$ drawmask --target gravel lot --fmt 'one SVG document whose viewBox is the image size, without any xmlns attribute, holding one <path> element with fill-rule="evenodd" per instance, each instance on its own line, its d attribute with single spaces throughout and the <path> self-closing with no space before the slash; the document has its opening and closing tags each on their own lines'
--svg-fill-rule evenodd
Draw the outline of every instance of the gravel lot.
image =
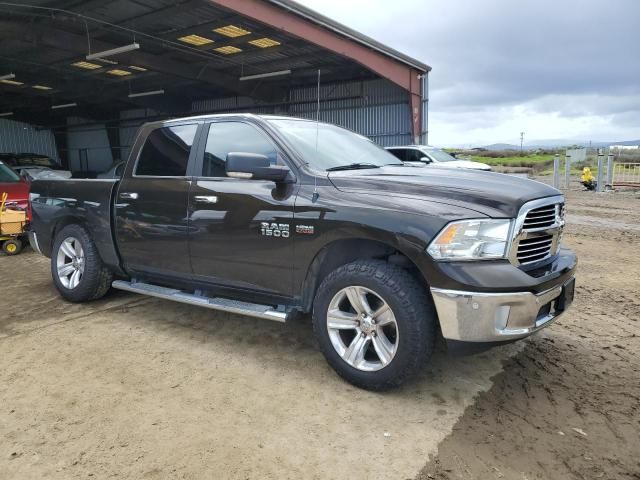
<svg viewBox="0 0 640 480">
<path fill-rule="evenodd" d="M 565 240 L 580 256 L 576 301 L 571 311 L 556 324 L 528 340 L 472 357 L 452 359 L 439 351 L 418 380 L 393 393 L 375 394 L 353 388 L 333 374 L 313 344 L 310 322 L 281 325 L 118 292 L 91 304 L 73 305 L 58 298 L 50 279 L 48 260 L 29 251 L 15 257 L 1 257 L 0 317 L 0 479 L 52 478 L 408 478 L 621 479 L 640 478 L 640 278 L 640 198 L 630 194 L 596 194 L 576 191 L 568 194 L 569 223 Z"/>
</svg>

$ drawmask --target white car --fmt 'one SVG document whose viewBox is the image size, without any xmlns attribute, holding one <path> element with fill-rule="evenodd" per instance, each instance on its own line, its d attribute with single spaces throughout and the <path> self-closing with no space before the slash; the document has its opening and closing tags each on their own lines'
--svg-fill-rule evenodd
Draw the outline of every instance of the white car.
<svg viewBox="0 0 640 480">
<path fill-rule="evenodd" d="M 466 160 L 461 160 L 436 147 L 420 145 L 410 145 L 399 147 L 386 147 L 387 150 L 399 159 L 404 162 L 415 164 L 417 163 L 437 165 L 438 167 L 455 168 L 463 168 L 487 171 L 491 171 L 491 167 L 484 163 Z"/>
</svg>

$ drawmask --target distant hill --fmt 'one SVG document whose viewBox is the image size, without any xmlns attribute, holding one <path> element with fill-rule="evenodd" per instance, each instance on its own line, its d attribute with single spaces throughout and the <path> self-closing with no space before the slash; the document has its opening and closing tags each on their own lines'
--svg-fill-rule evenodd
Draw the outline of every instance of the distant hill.
<svg viewBox="0 0 640 480">
<path fill-rule="evenodd" d="M 567 139 L 545 139 L 543 140 L 534 140 L 529 143 L 527 143 L 522 147 L 526 150 L 541 148 L 547 148 L 573 146 L 573 145 L 589 147 L 590 146 L 594 148 L 605 147 L 616 145 L 626 146 L 631 145 L 640 145 L 640 139 L 636 140 L 618 141 L 593 141 L 591 142 L 583 140 Z M 482 147 L 491 150 L 519 150 L 521 146 L 512 144 L 500 143 L 496 143 Z"/>
<path fill-rule="evenodd" d="M 519 150 L 520 146 L 519 145 L 515 145 L 503 143 L 496 143 L 494 144 L 489 145 L 482 147 L 491 150 Z M 527 148 L 526 146 L 523 148 Z"/>
<path fill-rule="evenodd" d="M 640 145 L 640 139 L 638 140 L 629 141 L 613 142 L 605 144 L 608 146 L 611 145 L 630 146 Z"/>
</svg>

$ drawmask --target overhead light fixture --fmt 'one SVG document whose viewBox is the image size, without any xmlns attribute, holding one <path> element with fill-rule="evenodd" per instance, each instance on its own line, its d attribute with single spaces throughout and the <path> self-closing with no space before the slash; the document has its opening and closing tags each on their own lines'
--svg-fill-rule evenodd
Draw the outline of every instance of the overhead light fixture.
<svg viewBox="0 0 640 480">
<path fill-rule="evenodd" d="M 13 112 L 2 112 L 4 113 L 0 113 L 0 117 L 4 117 L 13 115 Z"/>
<path fill-rule="evenodd" d="M 15 78 L 15 74 L 11 73 L 9 74 L 8 74 L 0 76 L 0 80 L 8 80 L 13 79 Z"/>
<path fill-rule="evenodd" d="M 209 38 L 194 34 L 193 34 L 177 38 L 180 41 L 197 46 L 200 46 L 210 44 L 215 41 Z"/>
<path fill-rule="evenodd" d="M 55 110 L 56 109 L 68 108 L 77 106 L 77 103 L 73 102 L 73 103 L 64 104 L 52 105 L 52 107 L 51 108 Z"/>
<path fill-rule="evenodd" d="M 220 53 L 227 55 L 237 53 L 242 51 L 243 50 L 239 48 L 234 46 L 226 46 L 222 47 L 216 48 L 214 50 Z"/>
<path fill-rule="evenodd" d="M 94 60 L 97 60 L 103 63 L 109 64 L 111 65 L 115 65 L 119 62 L 108 59 L 102 58 L 97 58 Z"/>
<path fill-rule="evenodd" d="M 17 86 L 23 85 L 25 83 L 23 82 L 7 79 L 2 79 L 0 82 L 1 83 Z"/>
<path fill-rule="evenodd" d="M 32 89 L 33 88 L 39 90 L 47 91 L 48 90 L 52 90 L 52 88 L 48 86 L 42 85 L 33 85 Z"/>
<path fill-rule="evenodd" d="M 148 71 L 148 69 L 143 67 L 132 65 L 129 66 L 130 69 L 142 72 L 144 72 Z"/>
<path fill-rule="evenodd" d="M 85 69 L 90 70 L 98 69 L 104 67 L 101 65 L 84 61 L 77 61 L 79 62 L 72 63 L 72 65 L 81 68 Z"/>
<path fill-rule="evenodd" d="M 127 76 L 132 74 L 132 73 L 126 70 L 118 69 L 111 69 L 113 70 L 109 70 L 105 73 L 116 76 Z"/>
<path fill-rule="evenodd" d="M 86 58 L 88 60 L 95 60 L 132 51 L 140 48 L 139 44 L 135 42 L 131 44 L 107 50 L 100 52 L 87 55 Z"/>
<path fill-rule="evenodd" d="M 260 74 L 251 75 L 245 76 L 240 77 L 239 80 L 242 81 L 257 79 L 264 78 L 279 76 L 291 74 L 291 70 L 281 70 L 283 71 L 278 71 Z"/>
<path fill-rule="evenodd" d="M 250 34 L 251 32 L 242 28 L 238 27 L 234 25 L 229 25 L 217 28 L 212 30 L 215 32 L 225 36 L 233 38 L 242 36 Z"/>
<path fill-rule="evenodd" d="M 247 43 L 249 43 L 260 48 L 267 48 L 275 46 L 281 45 L 281 43 L 275 40 L 268 38 L 264 37 L 266 38 L 263 38 L 252 40 Z"/>
<path fill-rule="evenodd" d="M 127 96 L 130 98 L 140 97 L 147 96 L 164 94 L 165 93 L 164 89 L 160 89 L 158 90 L 149 91 L 143 92 L 131 93 Z"/>
</svg>

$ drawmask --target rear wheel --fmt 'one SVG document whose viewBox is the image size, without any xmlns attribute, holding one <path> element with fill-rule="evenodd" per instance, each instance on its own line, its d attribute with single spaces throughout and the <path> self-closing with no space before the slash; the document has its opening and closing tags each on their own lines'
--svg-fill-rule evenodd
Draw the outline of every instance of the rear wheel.
<svg viewBox="0 0 640 480">
<path fill-rule="evenodd" d="M 328 362 L 343 378 L 357 386 L 371 390 L 386 390 L 400 385 L 420 368 L 432 354 L 436 333 L 436 319 L 434 310 L 423 286 L 404 269 L 381 261 L 365 260 L 351 263 L 335 270 L 321 283 L 314 305 L 313 323 L 315 335 Z"/>
<path fill-rule="evenodd" d="M 8 255 L 16 255 L 20 253 L 23 247 L 22 241 L 18 239 L 10 239 L 3 242 L 2 247 L 3 251 Z"/>
<path fill-rule="evenodd" d="M 112 279 L 112 274 L 104 265 L 97 251 L 96 246 L 86 230 L 78 225 L 68 225 L 57 234 L 54 242 L 51 259 L 51 269 L 54 282 L 58 290 L 65 299 L 75 302 L 83 302 L 100 298 L 109 290 Z"/>
</svg>

